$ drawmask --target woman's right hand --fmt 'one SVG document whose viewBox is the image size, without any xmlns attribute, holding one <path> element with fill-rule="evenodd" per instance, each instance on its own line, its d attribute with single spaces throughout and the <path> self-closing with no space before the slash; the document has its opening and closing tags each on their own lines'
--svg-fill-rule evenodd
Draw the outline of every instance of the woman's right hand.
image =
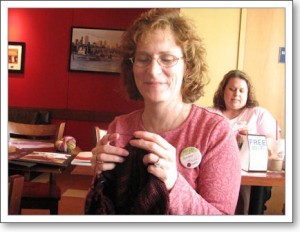
<svg viewBox="0 0 300 232">
<path fill-rule="evenodd" d="M 238 133 L 240 135 L 248 135 L 248 128 L 243 128 L 239 130 Z"/>
<path fill-rule="evenodd" d="M 236 138 L 239 149 L 241 149 L 244 141 L 243 136 L 248 135 L 248 128 L 243 128 L 239 130 L 236 135 Z"/>
<path fill-rule="evenodd" d="M 96 147 L 92 149 L 92 154 L 93 154 L 91 159 L 92 167 L 94 170 L 97 175 L 103 171 L 115 169 L 116 163 L 121 163 L 125 161 L 125 157 L 129 155 L 128 151 L 122 148 L 111 145 L 111 142 L 117 141 L 120 136 L 121 135 L 118 133 L 114 133 L 112 134 L 107 134 L 97 143 Z"/>
</svg>

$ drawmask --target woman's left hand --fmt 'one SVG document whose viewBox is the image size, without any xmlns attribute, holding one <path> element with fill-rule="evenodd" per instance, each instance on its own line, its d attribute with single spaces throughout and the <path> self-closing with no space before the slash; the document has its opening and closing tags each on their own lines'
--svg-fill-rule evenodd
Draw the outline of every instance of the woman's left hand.
<svg viewBox="0 0 300 232">
<path fill-rule="evenodd" d="M 144 131 L 135 131 L 134 135 L 136 139 L 131 140 L 130 143 L 133 146 L 149 151 L 149 154 L 145 155 L 143 161 L 145 165 L 148 165 L 148 172 L 158 177 L 161 181 L 165 183 L 167 190 L 171 190 L 175 183 L 177 179 L 178 174 L 176 164 L 176 149 L 164 139 L 160 136 L 156 134 Z"/>
</svg>

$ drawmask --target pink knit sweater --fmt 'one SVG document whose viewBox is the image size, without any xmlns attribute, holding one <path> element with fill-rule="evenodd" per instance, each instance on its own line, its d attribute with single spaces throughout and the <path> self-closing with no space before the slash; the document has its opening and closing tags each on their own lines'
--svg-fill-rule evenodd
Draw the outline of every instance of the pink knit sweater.
<svg viewBox="0 0 300 232">
<path fill-rule="evenodd" d="M 230 126 L 229 122 L 219 115 L 197 106 L 193 105 L 190 114 L 183 124 L 174 130 L 159 134 L 177 149 L 177 166 L 179 175 L 177 180 L 169 195 L 170 199 L 170 214 L 177 215 L 206 215 L 229 214 L 234 214 L 239 192 L 241 177 L 241 170 L 239 152 L 235 138 Z M 138 110 L 129 114 L 116 117 L 114 121 L 109 125 L 108 133 L 117 132 L 123 135 L 118 141 L 116 145 L 124 147 L 127 143 L 134 131 L 141 130 L 145 130 L 142 124 L 141 118 L 143 110 Z M 196 168 L 190 169 L 183 166 L 180 161 L 180 154 L 183 149 L 190 146 L 195 147 L 199 149 L 202 155 L 202 161 Z"/>
</svg>

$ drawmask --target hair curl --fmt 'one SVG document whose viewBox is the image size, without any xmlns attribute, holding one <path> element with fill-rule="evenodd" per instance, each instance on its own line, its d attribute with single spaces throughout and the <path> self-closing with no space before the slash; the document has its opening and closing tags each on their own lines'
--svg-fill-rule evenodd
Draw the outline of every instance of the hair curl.
<svg viewBox="0 0 300 232">
<path fill-rule="evenodd" d="M 240 70 L 232 70 L 227 73 L 224 76 L 221 82 L 220 83 L 218 88 L 214 95 L 213 101 L 214 105 L 214 107 L 222 111 L 226 111 L 226 107 L 224 99 L 224 92 L 226 87 L 228 83 L 231 78 L 239 78 L 245 81 L 247 85 L 248 91 L 247 101 L 245 105 L 246 108 L 251 108 L 259 105 L 258 102 L 255 97 L 254 90 L 254 89 L 251 83 L 250 77 L 244 72 Z"/>
<path fill-rule="evenodd" d="M 136 86 L 134 79 L 133 66 L 129 59 L 129 58 L 134 56 L 138 42 L 142 41 L 156 29 L 170 30 L 174 37 L 177 45 L 181 47 L 186 67 L 186 70 L 181 88 L 184 103 L 191 103 L 197 100 L 204 95 L 204 86 L 210 81 L 206 74 L 208 69 L 205 58 L 206 52 L 203 46 L 202 40 L 199 37 L 195 27 L 189 20 L 181 16 L 179 9 L 152 9 L 147 12 L 143 13 L 123 35 L 121 41 L 121 50 L 123 58 L 121 65 L 121 73 L 123 77 L 124 84 L 130 99 L 137 100 L 142 100 L 143 98 Z"/>
</svg>

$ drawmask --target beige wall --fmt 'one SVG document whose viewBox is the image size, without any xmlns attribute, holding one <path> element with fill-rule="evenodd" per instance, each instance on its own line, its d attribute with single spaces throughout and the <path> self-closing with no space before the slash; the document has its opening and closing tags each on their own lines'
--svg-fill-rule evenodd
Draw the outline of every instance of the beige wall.
<svg viewBox="0 0 300 232">
<path fill-rule="evenodd" d="M 199 35 L 203 40 L 207 53 L 207 60 L 209 67 L 209 72 L 210 82 L 205 89 L 205 96 L 200 99 L 196 104 L 203 106 L 212 106 L 213 102 L 213 95 L 216 90 L 219 83 L 226 72 L 237 67 L 240 23 L 240 9 L 210 9 L 184 8 L 180 10 L 182 14 L 192 19 L 199 30 Z"/>
<path fill-rule="evenodd" d="M 278 62 L 279 47 L 285 47 L 285 20 L 284 9 L 276 8 L 248 8 L 250 9 L 230 8 L 215 9 L 209 8 L 182 8 L 181 13 L 192 19 L 196 25 L 203 40 L 207 51 L 207 59 L 209 67 L 209 74 L 211 81 L 207 87 L 205 96 L 200 99 L 197 104 L 203 106 L 211 106 L 214 92 L 217 88 L 220 81 L 225 73 L 232 69 L 238 68 L 243 70 L 251 76 L 257 99 L 262 107 L 268 109 L 279 122 L 279 124 L 282 129 L 282 137 L 285 137 L 285 110 L 285 74 L 285 65 Z"/>
<path fill-rule="evenodd" d="M 246 33 L 244 61 L 244 71 L 248 73 L 253 79 L 253 83 L 257 98 L 261 106 L 268 109 L 279 122 L 279 124 L 282 129 L 282 137 L 285 137 L 285 75 L 285 64 L 278 62 L 279 56 L 279 47 L 285 47 L 285 9 L 248 9 L 247 14 Z"/>
</svg>

